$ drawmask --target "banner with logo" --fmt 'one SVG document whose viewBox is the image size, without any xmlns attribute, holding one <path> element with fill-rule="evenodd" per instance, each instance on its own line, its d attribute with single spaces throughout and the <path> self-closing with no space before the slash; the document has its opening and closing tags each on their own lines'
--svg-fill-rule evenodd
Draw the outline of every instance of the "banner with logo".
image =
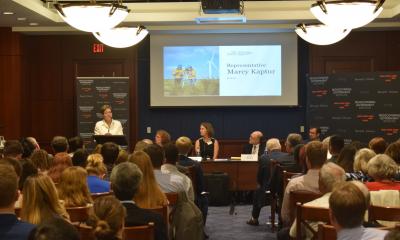
<svg viewBox="0 0 400 240">
<path fill-rule="evenodd" d="M 112 107 L 113 119 L 119 120 L 123 127 L 123 131 L 126 139 L 129 139 L 129 77 L 77 77 L 76 80 L 77 126 L 78 133 L 84 140 L 86 144 L 93 143 L 93 135 L 96 122 L 102 120 L 103 116 L 100 111 L 102 106 L 106 104 L 110 105 Z"/>
<path fill-rule="evenodd" d="M 400 80 L 399 76 L 400 72 L 377 72 L 373 73 L 359 73 L 339 74 L 312 76 L 308 77 L 308 95 L 307 112 L 308 126 L 320 127 L 323 136 L 328 136 L 334 134 L 338 134 L 345 138 L 346 143 L 354 140 L 366 143 L 372 138 L 378 136 L 383 136 L 388 142 L 396 141 L 400 137 L 399 133 L 400 123 Z"/>
</svg>

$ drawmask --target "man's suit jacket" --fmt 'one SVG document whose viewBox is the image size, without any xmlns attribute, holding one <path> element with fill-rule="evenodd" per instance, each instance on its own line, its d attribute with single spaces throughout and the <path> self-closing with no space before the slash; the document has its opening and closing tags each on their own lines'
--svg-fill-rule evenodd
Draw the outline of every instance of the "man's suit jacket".
<svg viewBox="0 0 400 240">
<path fill-rule="evenodd" d="M 194 168 L 196 175 L 196 188 L 195 186 L 196 192 L 196 197 L 199 197 L 204 190 L 204 178 L 202 169 L 200 164 L 197 162 L 193 160 L 188 157 L 183 155 L 179 155 L 179 159 L 178 164 L 183 167 L 194 166 Z"/>
<path fill-rule="evenodd" d="M 14 240 L 27 239 L 31 230 L 35 228 L 35 225 L 25 222 L 18 220 L 15 214 L 0 214 L 0 239 Z"/>
<path fill-rule="evenodd" d="M 252 153 L 253 145 L 251 144 L 246 144 L 243 148 L 243 154 L 250 154 Z M 266 143 L 265 142 L 261 142 L 259 146 L 258 152 L 258 156 L 262 156 L 260 155 L 264 154 L 265 150 Z"/>
<path fill-rule="evenodd" d="M 165 224 L 161 215 L 146 209 L 139 208 L 136 204 L 132 203 L 123 203 L 123 204 L 127 211 L 127 215 L 125 219 L 125 226 L 129 227 L 132 226 L 146 225 L 150 222 L 153 222 L 155 226 L 155 240 L 166 240 L 168 239 L 166 229 L 166 224 Z"/>
<path fill-rule="evenodd" d="M 270 164 L 272 159 L 276 160 L 279 159 L 288 154 L 280 151 L 271 151 L 273 152 L 265 153 L 259 157 L 259 166 L 257 174 L 257 181 L 259 185 L 260 185 L 262 189 L 267 190 L 268 188 L 268 184 L 270 180 L 271 174 Z"/>
</svg>

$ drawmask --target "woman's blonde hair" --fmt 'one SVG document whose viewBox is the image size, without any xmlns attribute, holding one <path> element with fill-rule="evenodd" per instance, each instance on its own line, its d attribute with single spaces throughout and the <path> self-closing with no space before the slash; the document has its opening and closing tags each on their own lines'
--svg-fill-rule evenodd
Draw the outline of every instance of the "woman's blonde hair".
<svg viewBox="0 0 400 240">
<path fill-rule="evenodd" d="M 31 158 L 32 163 L 35 167 L 41 171 L 46 171 L 50 169 L 53 163 L 52 159 L 44 149 L 36 149 L 32 154 L 30 158 Z"/>
<path fill-rule="evenodd" d="M 128 152 L 122 149 L 119 152 L 118 156 L 115 162 L 115 165 L 119 165 L 117 164 L 128 161 L 129 154 L 128 153 Z"/>
<path fill-rule="evenodd" d="M 154 173 L 153 166 L 150 158 L 148 154 L 142 151 L 137 152 L 133 153 L 130 157 L 128 161 L 133 163 L 137 165 L 143 174 L 142 180 L 140 184 L 137 192 L 134 197 L 134 200 L 137 205 L 142 208 L 155 208 L 169 204 L 165 194 L 161 190 L 155 178 Z"/>
<path fill-rule="evenodd" d="M 86 169 L 88 174 L 94 174 L 98 176 L 105 174 L 107 171 L 107 169 L 104 163 L 103 162 L 103 158 L 101 154 L 99 154 L 95 153 L 97 154 L 92 154 L 88 156 L 87 161 Z"/>
<path fill-rule="evenodd" d="M 23 196 L 21 212 L 21 219 L 30 223 L 35 224 L 39 224 L 46 220 L 53 218 L 58 215 L 68 220 L 70 219 L 64 207 L 59 201 L 56 188 L 50 177 L 46 175 L 38 173 L 40 174 L 28 177 L 24 184 L 23 191 Z"/>
<path fill-rule="evenodd" d="M 390 180 L 396 175 L 399 169 L 399 168 L 395 162 L 392 158 L 385 154 L 378 154 L 369 161 L 367 165 L 368 171 L 368 175 L 374 179 L 375 181 Z"/>
<path fill-rule="evenodd" d="M 359 150 L 355 153 L 353 168 L 354 172 L 358 172 L 360 171 L 366 174 L 368 173 L 368 169 L 367 165 L 370 159 L 374 157 L 376 154 L 374 151 L 368 148 L 363 148 Z"/>
<path fill-rule="evenodd" d="M 87 174 L 86 170 L 81 167 L 70 167 L 66 169 L 62 173 L 58 187 L 59 198 L 63 200 L 66 207 L 76 207 L 85 206 L 93 202 L 92 201 L 89 191 L 87 183 Z"/>
</svg>

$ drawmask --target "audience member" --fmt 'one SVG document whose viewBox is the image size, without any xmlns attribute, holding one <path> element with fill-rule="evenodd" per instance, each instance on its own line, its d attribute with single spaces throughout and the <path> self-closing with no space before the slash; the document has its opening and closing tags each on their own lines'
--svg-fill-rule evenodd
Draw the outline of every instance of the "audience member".
<svg viewBox="0 0 400 240">
<path fill-rule="evenodd" d="M 20 142 L 16 140 L 7 140 L 4 145 L 3 154 L 5 158 L 8 157 L 20 160 L 22 159 L 23 152 L 23 148 Z"/>
<path fill-rule="evenodd" d="M 27 239 L 31 230 L 34 228 L 34 225 L 18 220 L 18 219 L 14 212 L 14 206 L 19 194 L 18 189 L 18 177 L 12 166 L 6 163 L 0 165 L 0 238 L 5 240 L 12 239 L 18 240 Z"/>
<path fill-rule="evenodd" d="M 368 208 L 369 204 L 363 192 L 360 188 L 364 186 L 361 185 L 357 185 L 352 182 L 345 182 L 336 187 L 329 198 L 330 216 L 331 223 L 335 228 L 337 232 L 337 240 L 362 240 L 383 239 L 387 232 L 385 231 L 373 228 L 364 228 L 362 225 L 365 213 Z"/>
<path fill-rule="evenodd" d="M 79 207 L 86 206 L 92 203 L 92 201 L 88 187 L 86 179 L 87 179 L 87 172 L 81 167 L 72 166 L 66 169 L 62 172 L 58 188 L 59 199 L 64 201 L 64 207 Z"/>
<path fill-rule="evenodd" d="M 72 157 L 72 162 L 73 166 L 79 166 L 85 168 L 87 163 L 87 159 L 89 154 L 88 153 L 86 150 L 87 149 L 79 148 L 74 153 Z"/>
<path fill-rule="evenodd" d="M 35 145 L 30 141 L 26 138 L 22 138 L 20 141 L 21 145 L 23 149 L 22 159 L 23 158 L 29 158 L 35 149 Z"/>
<path fill-rule="evenodd" d="M 166 144 L 170 142 L 171 140 L 170 134 L 165 130 L 161 129 L 157 131 L 155 137 L 155 144 L 156 144 L 162 147 Z"/>
<path fill-rule="evenodd" d="M 143 140 L 141 140 L 136 143 L 136 144 L 133 152 L 142 151 L 147 147 L 152 144 L 154 143 L 152 143 L 150 144 Z M 152 142 L 151 139 L 150 141 Z"/>
<path fill-rule="evenodd" d="M 58 153 L 67 153 L 69 148 L 68 142 L 67 138 L 66 138 L 62 136 L 56 136 L 52 139 L 51 144 L 51 146 L 53 150 L 54 155 L 56 155 Z"/>
<path fill-rule="evenodd" d="M 49 170 L 48 172 L 48 176 L 52 179 L 54 183 L 58 183 L 62 172 L 65 169 L 72 166 L 72 161 L 70 156 L 65 152 L 60 152 L 55 155 L 53 159 L 53 164 Z"/>
<path fill-rule="evenodd" d="M 188 157 L 189 153 L 192 151 L 193 145 L 191 139 L 185 136 L 182 136 L 177 139 L 175 144 L 178 150 L 179 156 L 178 165 L 185 167 L 193 167 L 195 174 L 195 182 L 194 186 L 195 194 L 195 203 L 197 207 L 201 210 L 203 216 L 203 220 L 206 221 L 207 216 L 208 212 L 208 199 L 206 195 L 204 195 L 205 188 L 204 187 L 204 178 L 203 171 L 201 165 L 197 162 L 193 160 Z"/>
<path fill-rule="evenodd" d="M 345 182 L 346 178 L 344 169 L 337 165 L 331 162 L 328 162 L 323 165 L 319 173 L 319 179 L 318 183 L 319 185 L 319 189 L 323 196 L 312 201 L 304 204 L 304 206 L 316 207 L 323 208 L 329 208 L 329 198 L 334 187 L 338 184 Z M 312 233 L 308 229 L 304 228 L 305 229 L 301 232 L 306 234 L 300 239 L 312 239 Z M 290 231 L 290 237 L 296 238 L 296 219 L 292 225 Z M 318 231 L 318 222 L 309 222 L 308 224 L 316 231 Z"/>
<path fill-rule="evenodd" d="M 378 154 L 369 161 L 367 166 L 368 170 L 368 175 L 375 181 L 366 183 L 367 188 L 371 191 L 386 190 L 400 190 L 400 182 L 394 182 L 393 179 L 398 172 L 398 167 L 396 163 L 388 155 L 384 154 Z"/>
<path fill-rule="evenodd" d="M 68 139 L 69 151 L 71 153 L 72 153 L 71 157 L 73 157 L 73 154 L 79 149 L 84 149 L 84 142 L 82 138 L 83 137 L 77 136 L 73 137 Z"/>
<path fill-rule="evenodd" d="M 119 152 L 118 156 L 115 162 L 115 165 L 117 165 L 123 162 L 129 161 L 128 160 L 129 155 L 128 152 L 122 149 Z"/>
<path fill-rule="evenodd" d="M 56 188 L 50 177 L 42 174 L 37 175 L 28 177 L 23 187 L 23 197 L 21 211 L 21 219 L 25 221 L 29 222 L 33 224 L 40 224 L 47 220 L 57 218 L 63 218 L 69 221 L 69 217 L 63 205 L 59 201 Z"/>
<path fill-rule="evenodd" d="M 103 158 L 103 161 L 107 169 L 107 174 L 105 178 L 108 180 L 116 160 L 117 160 L 119 153 L 119 148 L 117 144 L 111 142 L 107 142 L 103 144 L 101 148 L 101 154 Z"/>
<path fill-rule="evenodd" d="M 337 164 L 343 168 L 344 169 L 346 173 L 350 173 L 354 172 L 353 166 L 354 164 L 354 159 L 356 152 L 357 151 L 355 147 L 351 145 L 344 146 L 340 153 L 337 160 Z"/>
<path fill-rule="evenodd" d="M 161 172 L 165 174 L 171 175 L 171 180 L 176 181 L 183 183 L 184 189 L 187 195 L 189 200 L 194 201 L 194 192 L 191 180 L 189 177 L 182 173 L 178 170 L 176 164 L 178 160 L 178 150 L 174 143 L 168 143 L 164 145 L 165 157 L 165 162 L 161 167 Z"/>
<path fill-rule="evenodd" d="M 87 179 L 88 186 L 91 193 L 95 193 L 110 192 L 110 182 L 103 180 L 107 170 L 103 162 L 103 158 L 102 155 L 98 154 L 92 154 L 88 156 L 87 161 L 86 170 L 88 174 Z"/>
<path fill-rule="evenodd" d="M 385 152 L 387 145 L 386 141 L 381 137 L 375 137 L 370 140 L 369 144 L 368 144 L 370 149 L 372 150 L 377 154 L 383 154 Z"/>
<path fill-rule="evenodd" d="M 101 154 L 101 150 L 103 145 L 101 144 L 97 144 L 92 152 L 92 154 Z"/>
<path fill-rule="evenodd" d="M 53 164 L 53 158 L 43 149 L 37 149 L 32 153 L 31 158 L 32 164 L 37 168 L 39 172 L 46 173 L 47 173 Z"/>
<path fill-rule="evenodd" d="M 66 221 L 60 218 L 52 218 L 54 219 L 49 219 L 44 222 L 36 227 L 30 234 L 28 240 L 80 240 L 80 236 L 76 228 L 72 225 Z"/>
<path fill-rule="evenodd" d="M 384 240 L 399 240 L 400 238 L 400 229 L 397 228 L 392 230 L 385 236 Z"/>
<path fill-rule="evenodd" d="M 126 211 L 124 207 L 120 201 L 113 196 L 104 196 L 106 197 L 101 197 L 95 200 L 90 216 L 89 215 L 88 225 L 92 226 L 94 234 L 97 240 L 116 240 L 123 239 L 123 230 L 124 220 L 126 216 Z"/>
<path fill-rule="evenodd" d="M 111 174 L 111 185 L 115 195 L 117 199 L 119 199 L 126 209 L 127 213 L 125 220 L 125 226 L 129 226 L 146 225 L 150 222 L 155 223 L 155 240 L 167 239 L 166 228 L 162 216 L 149 210 L 143 209 L 138 207 L 132 199 L 133 199 L 139 187 L 142 177 L 142 173 L 138 167 L 134 164 L 130 162 L 124 162 L 114 167 Z"/>
<path fill-rule="evenodd" d="M 302 176 L 291 179 L 286 187 L 284 194 L 281 212 L 282 222 L 287 226 L 292 224 L 291 220 L 294 212 L 290 203 L 290 192 L 297 190 L 303 190 L 316 193 L 319 193 L 319 187 L 318 183 L 319 179 L 319 171 L 322 166 L 326 160 L 326 150 L 321 142 L 315 141 L 309 142 L 306 146 L 306 162 L 308 170 L 306 174 Z"/>
<path fill-rule="evenodd" d="M 265 143 L 263 140 L 263 133 L 260 131 L 255 131 L 251 133 L 248 144 L 245 145 L 242 152 L 244 153 L 242 154 L 256 154 L 259 156 L 261 156 L 265 151 Z"/>
<path fill-rule="evenodd" d="M 309 132 L 309 142 L 312 141 L 321 141 L 320 139 L 321 129 L 317 127 L 310 127 Z"/>
<path fill-rule="evenodd" d="M 35 149 L 36 150 L 40 149 L 40 147 L 37 141 L 34 137 L 27 137 L 26 139 L 32 143 L 34 145 Z"/>
<path fill-rule="evenodd" d="M 30 159 L 23 159 L 20 161 L 21 165 L 21 175 L 19 181 L 19 190 L 21 190 L 22 192 L 23 186 L 27 178 L 33 175 L 39 174 L 38 173 L 38 169 L 35 167 Z"/>
<path fill-rule="evenodd" d="M 350 180 L 356 180 L 364 182 L 370 181 L 372 180 L 368 175 L 368 170 L 367 165 L 370 159 L 374 157 L 376 155 L 374 151 L 373 151 L 368 148 L 363 148 L 359 150 L 356 153 L 354 158 L 353 171 L 352 173 L 346 173 L 347 179 Z"/>
<path fill-rule="evenodd" d="M 385 154 L 391 157 L 396 163 L 396 164 L 400 166 L 400 141 L 389 144 L 390 145 L 386 148 L 385 153 Z"/>
<path fill-rule="evenodd" d="M 301 171 L 301 173 L 306 173 L 308 169 L 307 168 L 305 160 L 306 159 L 305 152 L 305 145 L 303 144 L 299 144 L 294 148 L 293 152 L 293 156 L 295 164 L 300 167 Z"/>
<path fill-rule="evenodd" d="M 17 160 L 14 158 L 7 157 L 5 158 L 0 159 L 0 164 L 7 164 L 12 166 L 16 173 L 18 177 L 18 180 L 21 176 L 22 170 L 21 162 Z"/>
<path fill-rule="evenodd" d="M 265 192 L 269 187 L 270 174 L 271 170 L 270 168 L 271 160 L 279 159 L 288 153 L 281 152 L 281 146 L 278 138 L 270 138 L 266 143 L 266 148 L 267 150 L 259 159 L 258 165 L 257 180 L 258 187 L 254 194 L 253 201 L 252 215 L 251 219 L 246 224 L 253 225 L 259 225 L 258 219 L 260 214 L 261 209 L 265 204 Z"/>
<path fill-rule="evenodd" d="M 331 158 L 327 160 L 331 161 L 329 162 L 337 163 L 339 155 L 344 146 L 344 140 L 341 136 L 335 135 L 334 135 L 330 137 L 329 142 L 329 153 L 331 154 Z"/>
<path fill-rule="evenodd" d="M 219 145 L 218 141 L 214 138 L 213 139 L 214 133 L 214 129 L 211 123 L 207 122 L 202 122 L 200 125 L 200 134 L 201 138 L 197 139 L 195 143 L 195 147 L 196 155 L 200 156 L 204 159 L 210 158 L 211 159 L 217 159 L 219 151 Z"/>
<path fill-rule="evenodd" d="M 128 161 L 133 163 L 137 165 L 143 174 L 142 180 L 140 183 L 139 188 L 133 199 L 137 205 L 141 208 L 146 208 L 146 209 L 159 207 L 164 206 L 168 204 L 168 200 L 165 194 L 161 190 L 156 180 L 154 174 L 154 170 L 150 158 L 147 153 L 141 151 L 137 151 L 130 156 Z"/>
</svg>

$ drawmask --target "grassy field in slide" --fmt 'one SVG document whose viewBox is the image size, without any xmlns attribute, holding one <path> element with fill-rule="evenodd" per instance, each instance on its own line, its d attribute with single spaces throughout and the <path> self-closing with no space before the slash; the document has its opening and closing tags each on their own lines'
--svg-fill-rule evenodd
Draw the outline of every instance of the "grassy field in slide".
<svg viewBox="0 0 400 240">
<path fill-rule="evenodd" d="M 219 96 L 219 79 L 197 79 L 194 84 L 195 85 L 190 84 L 188 80 L 182 80 L 181 85 L 176 85 L 175 80 L 171 79 L 164 80 L 164 96 Z"/>
</svg>

